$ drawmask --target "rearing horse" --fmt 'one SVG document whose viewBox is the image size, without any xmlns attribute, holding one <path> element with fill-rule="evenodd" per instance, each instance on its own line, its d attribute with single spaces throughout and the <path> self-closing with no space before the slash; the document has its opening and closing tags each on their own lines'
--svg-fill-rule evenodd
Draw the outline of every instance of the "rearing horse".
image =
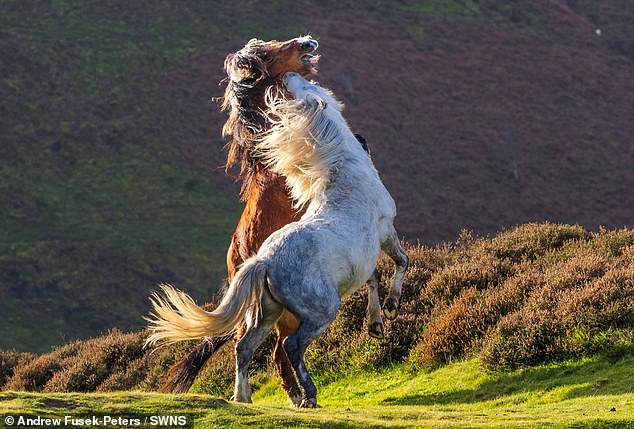
<svg viewBox="0 0 634 429">
<path fill-rule="evenodd" d="M 238 323 L 246 321 L 246 330 L 236 345 L 236 377 L 234 395 L 236 401 L 251 402 L 251 394 L 248 382 L 248 366 L 253 354 L 285 311 L 292 312 L 299 321 L 298 328 L 284 340 L 283 346 L 303 390 L 301 407 L 317 407 L 316 389 L 305 365 L 304 356 L 307 346 L 321 335 L 334 319 L 343 297 L 354 292 L 373 274 L 381 248 L 396 262 L 395 276 L 386 301 L 387 305 L 397 307 L 408 259 L 399 242 L 393 223 L 396 212 L 395 203 L 382 182 L 368 155 L 357 142 L 341 113 L 342 106 L 329 91 L 305 80 L 298 73 L 289 73 L 284 78 L 286 86 L 295 100 L 272 100 L 271 110 L 275 125 L 257 145 L 258 153 L 263 161 L 285 177 L 295 199 L 306 204 L 306 211 L 299 221 L 288 224 L 267 238 L 256 255 L 246 260 L 237 273 L 218 307 L 211 312 L 204 311 L 186 294 L 168 285 L 162 286 L 165 296 L 153 295 L 154 312 L 149 320 L 152 333 L 147 340 L 148 345 L 169 343 L 212 335 L 225 335 L 233 331 Z"/>
<path fill-rule="evenodd" d="M 233 137 L 228 146 L 227 168 L 237 163 L 243 183 L 241 195 L 246 204 L 227 253 L 228 282 L 232 281 L 238 267 L 250 256 L 256 253 L 263 241 L 273 232 L 301 217 L 301 212 L 295 209 L 284 179 L 262 163 L 253 147 L 258 135 L 270 127 L 265 100 L 265 92 L 272 89 L 283 97 L 285 89 L 281 84 L 281 77 L 288 72 L 297 72 L 304 76 L 314 76 L 319 56 L 314 53 L 318 46 L 317 41 L 308 36 L 281 42 L 252 39 L 241 50 L 227 56 L 224 66 L 228 82 L 222 102 L 222 110 L 229 110 L 229 117 L 223 128 L 223 135 Z M 233 337 L 227 336 L 205 340 L 185 358 L 173 366 L 169 372 L 170 378 L 161 390 L 171 392 L 185 392 L 190 388 L 203 365 L 219 347 Z M 282 379 L 282 387 L 294 404 L 299 405 L 301 398 L 301 391 L 298 385 L 291 365 L 282 346 L 282 341 L 297 328 L 298 321 L 291 313 L 284 312 L 277 323 L 276 328 L 278 338 L 273 354 L 275 366 Z M 381 319 L 378 292 L 378 279 L 375 274 L 368 282 L 369 294 L 368 307 L 370 336 L 383 338 L 383 324 Z M 396 313 L 385 312 L 390 317 Z"/>
</svg>

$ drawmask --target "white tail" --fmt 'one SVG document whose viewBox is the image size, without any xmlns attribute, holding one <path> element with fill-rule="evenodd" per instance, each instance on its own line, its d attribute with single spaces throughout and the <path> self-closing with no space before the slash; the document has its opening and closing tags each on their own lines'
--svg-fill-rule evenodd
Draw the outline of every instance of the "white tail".
<svg viewBox="0 0 634 429">
<path fill-rule="evenodd" d="M 234 331 L 237 325 L 245 318 L 247 311 L 251 310 L 252 314 L 258 315 L 260 311 L 261 300 L 266 280 L 266 265 L 254 257 L 247 260 L 239 270 L 222 300 L 216 309 L 210 312 L 206 311 L 199 307 L 189 295 L 167 284 L 160 284 L 164 297 L 156 292 L 150 297 L 154 310 L 147 319 L 151 333 L 146 342 L 146 346 L 165 345 L 181 341 L 228 334 Z"/>
</svg>

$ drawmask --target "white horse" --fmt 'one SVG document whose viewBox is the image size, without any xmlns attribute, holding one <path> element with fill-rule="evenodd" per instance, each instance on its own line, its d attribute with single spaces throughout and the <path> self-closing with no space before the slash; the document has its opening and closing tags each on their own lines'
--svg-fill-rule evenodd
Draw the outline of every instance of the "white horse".
<svg viewBox="0 0 634 429">
<path fill-rule="evenodd" d="M 257 145 L 267 163 L 287 179 L 293 196 L 307 210 L 302 218 L 273 233 L 262 245 L 256 255 L 245 261 L 218 307 L 210 312 L 201 310 L 188 295 L 167 285 L 162 286 L 165 296 L 153 295 L 154 312 L 149 320 L 151 332 L 146 344 L 166 344 L 184 340 L 227 334 L 242 320 L 246 320 L 247 329 L 236 345 L 236 375 L 234 399 L 240 402 L 251 402 L 251 394 L 247 376 L 249 363 L 255 351 L 270 332 L 284 308 L 293 313 L 300 321 L 298 329 L 284 341 L 284 347 L 304 393 L 300 407 L 317 407 L 316 389 L 307 371 L 304 360 L 305 350 L 333 321 L 344 296 L 353 293 L 372 276 L 381 248 L 396 262 L 396 268 L 392 284 L 384 304 L 384 313 L 389 319 L 396 316 L 404 276 L 408 263 L 408 257 L 399 242 L 393 223 L 396 213 L 395 203 L 382 182 L 368 155 L 353 135 L 341 113 L 343 107 L 328 90 L 306 80 L 296 73 L 288 73 L 283 80 L 293 99 L 273 101 L 270 107 L 275 120 L 274 126 Z"/>
</svg>

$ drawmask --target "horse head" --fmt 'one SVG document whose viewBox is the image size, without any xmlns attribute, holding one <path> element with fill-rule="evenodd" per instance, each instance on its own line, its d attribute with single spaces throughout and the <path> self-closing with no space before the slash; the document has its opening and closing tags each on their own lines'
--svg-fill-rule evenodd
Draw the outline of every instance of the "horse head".
<svg viewBox="0 0 634 429">
<path fill-rule="evenodd" d="M 274 40 L 267 42 L 253 38 L 240 50 L 227 56 L 224 65 L 227 76 L 227 85 L 221 105 L 221 110 L 229 110 L 229 117 L 223 128 L 223 136 L 231 136 L 233 140 L 227 144 L 229 149 L 226 165 L 227 169 L 239 160 L 240 164 L 240 176 L 245 180 L 243 190 L 248 189 L 254 168 L 258 165 L 258 159 L 251 151 L 253 138 L 270 126 L 265 110 L 266 109 L 265 96 L 267 89 L 275 86 L 281 95 L 284 90 L 281 80 L 286 73 L 293 72 L 305 77 L 314 76 L 317 72 L 316 67 L 320 57 L 315 51 L 318 47 L 318 42 L 309 35 L 280 42 Z"/>
<path fill-rule="evenodd" d="M 228 55 L 225 60 L 225 70 L 231 82 L 247 87 L 255 87 L 267 80 L 269 84 L 276 81 L 288 72 L 294 72 L 306 77 L 314 76 L 317 72 L 316 67 L 320 56 L 314 53 L 318 46 L 318 42 L 310 36 L 306 36 L 288 40 L 283 42 L 273 41 L 266 42 L 256 39 L 251 39 L 240 51 Z"/>
</svg>

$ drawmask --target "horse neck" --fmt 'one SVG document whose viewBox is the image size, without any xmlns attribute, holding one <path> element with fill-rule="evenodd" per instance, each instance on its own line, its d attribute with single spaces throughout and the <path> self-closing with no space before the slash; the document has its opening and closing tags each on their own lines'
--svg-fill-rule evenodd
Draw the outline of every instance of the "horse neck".
<svg viewBox="0 0 634 429">
<path fill-rule="evenodd" d="M 238 162 L 240 169 L 238 177 L 242 180 L 241 197 L 246 203 L 256 180 L 262 180 L 262 175 L 257 172 L 263 168 L 257 155 L 254 154 L 254 144 L 258 135 L 269 128 L 271 124 L 267 116 L 264 112 L 266 108 L 265 97 L 266 87 L 246 88 L 236 87 L 234 82 L 233 90 L 225 96 L 232 99 L 229 117 L 222 132 L 226 135 L 231 135 L 232 139 L 228 145 L 229 151 L 227 158 L 226 169 Z"/>
<path fill-rule="evenodd" d="M 369 160 L 356 158 L 352 156 L 347 156 L 341 162 L 336 171 L 332 173 L 327 184 L 322 191 L 314 196 L 308 206 L 307 211 L 320 211 L 330 206 L 339 206 L 348 202 L 360 200 L 373 201 L 377 183 L 378 173 L 375 175 L 376 170 Z M 367 156 L 364 152 L 361 156 Z"/>
<path fill-rule="evenodd" d="M 267 118 L 262 109 L 266 106 L 264 102 L 264 93 L 263 89 L 258 91 L 254 91 L 252 95 L 248 96 L 244 96 L 238 99 L 238 105 L 237 106 L 240 125 L 255 134 L 262 132 L 270 125 Z"/>
<path fill-rule="evenodd" d="M 310 202 L 307 211 L 321 211 L 329 207 L 340 208 L 348 206 L 355 201 L 379 201 L 377 194 L 383 187 L 377 172 L 370 158 L 349 128 L 345 120 L 339 111 L 330 110 L 323 117 L 323 123 L 329 126 L 321 126 L 321 130 L 334 129 L 338 130 L 329 134 L 326 130 L 321 136 L 316 129 L 311 129 L 311 135 L 315 136 L 315 140 L 325 144 L 321 147 L 315 149 L 330 151 L 335 153 L 323 190 L 315 195 Z M 332 109 L 332 102 L 328 109 Z M 369 211 L 373 207 L 368 207 Z"/>
<path fill-rule="evenodd" d="M 241 216 L 236 234 L 243 237 L 240 241 L 246 244 L 249 249 L 249 255 L 255 253 L 263 242 L 270 234 L 289 223 L 298 220 L 302 214 L 295 210 L 284 178 L 268 169 L 260 168 L 255 171 L 252 185 L 247 196 L 244 210 Z"/>
<path fill-rule="evenodd" d="M 279 202 L 281 206 L 291 206 L 289 192 L 284 177 L 259 164 L 255 169 L 253 184 L 247 197 L 249 202 L 256 202 L 259 204 L 263 204 L 269 201 Z"/>
</svg>

